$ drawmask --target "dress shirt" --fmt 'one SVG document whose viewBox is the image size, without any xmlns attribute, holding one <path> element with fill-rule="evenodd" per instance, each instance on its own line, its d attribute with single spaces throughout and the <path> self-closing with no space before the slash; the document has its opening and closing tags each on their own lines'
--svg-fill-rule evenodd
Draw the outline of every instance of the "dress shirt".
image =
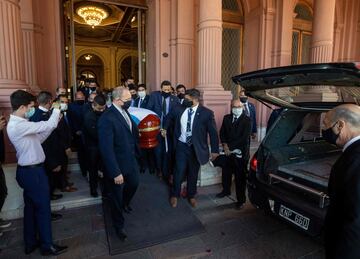
<svg viewBox="0 0 360 259">
<path fill-rule="evenodd" d="M 138 108 L 141 108 L 141 104 L 142 104 L 145 98 L 144 96 L 144 98 L 140 98 L 138 104 Z"/>
<path fill-rule="evenodd" d="M 124 118 L 127 123 L 129 127 L 130 131 L 132 131 L 132 124 L 131 120 L 128 115 L 124 109 L 118 107 L 117 105 L 113 104 L 114 106 L 120 113 Z"/>
<path fill-rule="evenodd" d="M 24 118 L 14 115 L 10 115 L 9 122 L 7 126 L 7 130 L 8 136 L 11 142 L 14 146 L 16 150 L 16 154 L 19 166 L 24 166 L 33 165 L 45 162 L 45 155 L 41 143 L 43 143 L 55 128 L 56 128 L 59 121 L 60 113 L 60 109 L 54 109 L 51 116 L 48 121 L 31 122 Z"/>
<path fill-rule="evenodd" d="M 352 144 L 358 140 L 360 140 L 360 135 L 358 136 L 353 138 L 346 143 L 343 148 L 343 152 Z"/>
<path fill-rule="evenodd" d="M 48 112 L 49 110 L 44 107 L 39 105 L 38 107 L 41 111 Z"/>
<path fill-rule="evenodd" d="M 186 130 L 187 128 L 188 112 L 190 108 L 186 108 L 184 112 L 182 113 L 180 121 L 181 123 L 181 134 L 178 140 L 184 143 L 188 143 L 186 141 L 187 134 Z M 191 131 L 193 127 L 193 122 L 196 115 L 196 112 L 199 105 L 195 105 L 197 106 L 192 107 L 193 113 L 191 119 Z M 190 133 L 192 136 L 192 131 Z"/>
</svg>

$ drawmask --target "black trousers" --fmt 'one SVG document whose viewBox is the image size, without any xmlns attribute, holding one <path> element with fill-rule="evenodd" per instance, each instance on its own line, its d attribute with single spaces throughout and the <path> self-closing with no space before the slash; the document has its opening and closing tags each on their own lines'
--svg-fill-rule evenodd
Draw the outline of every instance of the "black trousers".
<svg viewBox="0 0 360 259">
<path fill-rule="evenodd" d="M 241 203 L 245 203 L 246 201 L 246 193 L 245 195 L 246 187 L 246 170 L 244 170 L 245 165 L 244 161 L 245 162 L 242 158 L 237 158 L 235 155 L 225 156 L 225 162 L 223 167 L 222 168 L 222 182 L 223 192 L 229 194 L 231 193 L 231 189 L 232 177 L 233 174 L 235 177 L 235 184 L 237 201 Z"/>
<path fill-rule="evenodd" d="M 167 178 L 174 172 L 172 172 L 174 168 L 173 163 L 173 156 L 174 152 L 173 141 L 171 141 L 171 137 L 167 135 L 167 142 L 168 150 L 166 153 L 166 148 L 165 139 L 159 134 L 157 138 L 159 143 L 154 149 L 154 152 L 156 164 L 156 169 L 162 172 L 163 176 Z"/>
<path fill-rule="evenodd" d="M 153 173 L 155 171 L 156 167 L 155 155 L 154 148 L 147 149 L 143 148 L 141 150 L 141 161 L 140 166 L 142 170 L 148 169 L 150 173 Z"/>
<path fill-rule="evenodd" d="M 104 179 L 105 189 L 106 194 L 104 196 L 109 200 L 111 208 L 111 212 L 113 221 L 113 225 L 115 229 L 120 230 L 124 227 L 123 207 L 129 205 L 133 197 L 136 192 L 139 182 L 139 177 L 138 173 L 132 173 L 134 174 L 124 175 L 124 183 L 120 185 L 115 184 L 113 179 L 108 178 Z"/>
<path fill-rule="evenodd" d="M 86 150 L 82 136 L 80 136 L 76 134 L 74 134 L 74 139 L 73 139 L 75 147 L 76 147 L 77 151 L 79 165 L 83 176 L 86 176 L 87 174 L 88 169 L 87 162 Z"/>
<path fill-rule="evenodd" d="M 0 166 L 0 213 L 3 206 L 8 193 L 7 194 L 7 189 L 5 177 L 4 172 L 1 165 Z"/>
<path fill-rule="evenodd" d="M 187 198 L 192 198 L 195 196 L 197 189 L 197 183 L 200 166 L 195 153 L 194 147 L 178 141 L 177 144 L 175 153 L 176 155 L 176 161 L 173 180 L 173 185 L 171 191 L 171 197 L 180 197 L 181 189 L 181 184 L 185 175 L 187 182 Z"/>
<path fill-rule="evenodd" d="M 97 192 L 98 184 L 98 172 L 101 167 L 101 156 L 99 151 L 97 147 L 88 147 L 87 150 L 88 162 L 89 180 L 90 188 L 90 192 L 93 193 Z"/>
</svg>

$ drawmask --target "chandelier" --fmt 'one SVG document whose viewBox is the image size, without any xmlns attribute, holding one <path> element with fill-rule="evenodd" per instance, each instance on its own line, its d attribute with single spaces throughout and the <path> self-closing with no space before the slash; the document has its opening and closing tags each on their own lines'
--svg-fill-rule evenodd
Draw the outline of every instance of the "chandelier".
<svg viewBox="0 0 360 259">
<path fill-rule="evenodd" d="M 99 7 L 93 6 L 85 6 L 77 9 L 77 11 L 76 11 L 79 16 L 83 18 L 86 23 L 94 28 L 94 26 L 97 26 L 101 24 L 102 20 L 108 17 L 108 13 L 103 9 Z"/>
</svg>

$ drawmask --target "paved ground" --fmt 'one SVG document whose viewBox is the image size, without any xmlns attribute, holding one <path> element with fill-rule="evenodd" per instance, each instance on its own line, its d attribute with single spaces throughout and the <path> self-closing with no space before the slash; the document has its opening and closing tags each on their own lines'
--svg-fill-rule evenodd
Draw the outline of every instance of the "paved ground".
<svg viewBox="0 0 360 259">
<path fill-rule="evenodd" d="M 199 188 L 198 206 L 194 211 L 206 228 L 205 233 L 187 238 L 166 243 L 116 256 L 114 258 L 203 258 L 259 258 L 263 259 L 272 258 L 296 258 L 307 259 L 324 258 L 321 244 L 316 240 L 302 234 L 276 219 L 265 215 L 248 204 L 241 210 L 234 210 L 230 199 L 226 198 L 221 200 L 215 199 L 215 194 L 220 190 L 219 186 Z M 109 258 L 107 242 L 102 213 L 102 207 L 98 205 L 77 209 L 72 209 L 62 212 L 64 217 L 61 221 L 53 223 L 53 235 L 58 243 L 68 245 L 70 250 L 58 258 Z M 34 252 L 31 256 L 25 257 L 23 252 L 22 233 L 22 220 L 13 221 L 13 227 L 0 238 L 0 246 L 3 250 L 0 254 L 0 258 L 39 258 L 39 251 Z"/>
</svg>

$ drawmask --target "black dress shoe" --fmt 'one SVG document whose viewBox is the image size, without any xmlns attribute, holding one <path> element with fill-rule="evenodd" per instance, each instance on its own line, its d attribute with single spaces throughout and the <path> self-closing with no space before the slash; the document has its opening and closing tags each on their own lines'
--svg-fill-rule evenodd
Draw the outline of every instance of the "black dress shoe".
<svg viewBox="0 0 360 259">
<path fill-rule="evenodd" d="M 217 196 L 215 197 L 220 198 L 224 198 L 226 196 L 230 195 L 230 193 L 221 192 L 215 195 Z"/>
<path fill-rule="evenodd" d="M 123 229 L 118 230 L 117 228 L 116 231 L 115 229 L 116 234 L 121 241 L 125 241 L 127 239 L 127 235 Z"/>
<path fill-rule="evenodd" d="M 55 244 L 50 247 L 50 248 L 45 250 L 41 250 L 41 254 L 42 256 L 46 256 L 55 255 L 53 256 L 59 255 L 66 252 L 68 247 L 67 246 L 63 246 L 55 245 Z"/>
<path fill-rule="evenodd" d="M 51 213 L 51 221 L 56 221 L 61 219 L 62 217 L 62 215 L 60 214 L 55 213 Z"/>
<path fill-rule="evenodd" d="M 128 213 L 132 213 L 131 212 L 133 209 L 129 206 L 124 206 L 123 208 L 124 212 L 130 214 Z"/>
<path fill-rule="evenodd" d="M 36 244 L 36 245 L 29 247 L 26 246 L 25 249 L 25 254 L 28 255 L 35 251 L 39 246 L 39 244 Z"/>
<path fill-rule="evenodd" d="M 246 202 L 236 202 L 235 207 L 235 209 L 239 210 L 242 209 L 245 203 Z"/>
<path fill-rule="evenodd" d="M 63 195 L 61 194 L 52 194 L 51 196 L 51 200 L 57 200 L 63 197 Z"/>
</svg>

